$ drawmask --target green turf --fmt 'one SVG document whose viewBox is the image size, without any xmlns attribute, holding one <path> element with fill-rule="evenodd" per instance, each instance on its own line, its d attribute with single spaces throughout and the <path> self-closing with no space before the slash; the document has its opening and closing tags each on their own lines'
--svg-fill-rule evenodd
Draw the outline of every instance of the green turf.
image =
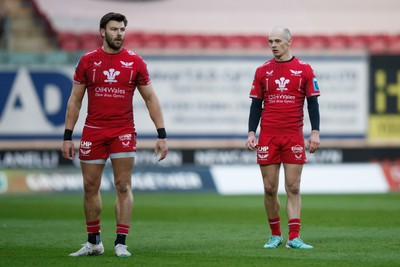
<svg viewBox="0 0 400 267">
<path fill-rule="evenodd" d="M 103 195 L 102 238 L 106 250 L 103 256 L 72 258 L 66 255 L 80 248 L 80 244 L 86 241 L 85 226 L 82 208 L 82 196 L 61 194 L 57 195 L 0 196 L 0 266 L 181 266 L 370 266 L 400 266 L 400 194 L 364 195 L 303 195 L 302 239 L 315 246 L 314 250 L 299 250 L 287 249 L 282 246 L 274 250 L 264 250 L 263 245 L 267 239 L 268 231 L 261 196 L 221 196 L 214 194 L 136 194 L 131 229 L 127 244 L 134 256 L 123 259 L 116 258 L 113 254 L 115 223 L 113 207 L 115 195 Z M 286 217 L 282 209 L 283 235 L 287 236 Z M 281 196 L 282 208 L 284 208 L 285 197 Z"/>
</svg>

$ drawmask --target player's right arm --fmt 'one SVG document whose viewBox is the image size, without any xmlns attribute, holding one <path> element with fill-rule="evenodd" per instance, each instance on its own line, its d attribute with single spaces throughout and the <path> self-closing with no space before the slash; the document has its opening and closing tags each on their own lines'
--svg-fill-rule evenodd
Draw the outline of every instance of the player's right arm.
<svg viewBox="0 0 400 267">
<path fill-rule="evenodd" d="M 258 98 L 253 98 L 252 101 L 250 109 L 249 119 L 248 124 L 248 137 L 246 141 L 246 147 L 250 150 L 255 150 L 256 148 L 257 143 L 256 134 L 257 128 L 261 117 L 262 109 L 262 100 Z"/>
<path fill-rule="evenodd" d="M 79 116 L 79 113 L 82 105 L 82 101 L 85 93 L 86 88 L 86 84 L 80 84 L 74 83 L 69 100 L 68 101 L 65 122 L 65 132 L 67 133 L 70 131 L 71 136 Z M 75 157 L 75 147 L 70 137 L 66 137 L 64 133 L 64 140 L 62 146 L 62 154 L 64 158 L 71 160 Z"/>
<path fill-rule="evenodd" d="M 150 116 L 157 130 L 157 131 L 163 129 L 164 131 L 164 135 L 166 135 L 165 128 L 164 119 L 160 103 L 152 85 L 148 84 L 149 85 L 141 85 L 137 86 L 139 92 L 144 100 Z M 158 139 L 154 151 L 154 155 L 156 155 L 160 152 L 159 162 L 160 161 L 167 157 L 168 147 L 166 141 L 166 136 Z"/>
<path fill-rule="evenodd" d="M 247 149 L 251 150 L 255 150 L 257 146 L 257 140 L 256 136 L 257 128 L 259 124 L 261 116 L 263 100 L 262 99 L 262 86 L 259 81 L 259 69 L 257 69 L 254 78 L 250 92 L 250 97 L 252 101 L 250 108 L 249 118 L 248 123 L 248 137 L 246 141 L 246 145 Z"/>
</svg>

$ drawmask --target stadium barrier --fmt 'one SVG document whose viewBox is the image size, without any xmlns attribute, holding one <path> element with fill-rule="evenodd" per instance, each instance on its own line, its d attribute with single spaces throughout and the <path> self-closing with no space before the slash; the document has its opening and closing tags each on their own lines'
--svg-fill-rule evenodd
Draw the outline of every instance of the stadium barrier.
<svg viewBox="0 0 400 267">
<path fill-rule="evenodd" d="M 262 194 L 262 183 L 259 169 L 256 163 L 255 152 L 242 149 L 212 149 L 192 150 L 171 150 L 167 159 L 158 163 L 151 150 L 138 150 L 132 177 L 133 191 L 138 192 L 217 192 L 221 194 Z M 304 168 L 302 183 L 302 193 L 384 193 L 392 191 L 400 191 L 400 161 L 396 148 L 326 149 L 322 148 L 315 154 L 308 154 L 309 163 Z M 81 192 L 83 184 L 78 160 L 68 161 L 62 158 L 59 151 L 53 150 L 24 150 L 12 151 L 0 151 L 0 190 L 1 194 L 24 193 Z M 107 161 L 101 189 L 106 193 L 114 190 L 112 173 L 109 160 Z M 282 172 L 279 193 L 283 193 L 283 170 Z"/>
<path fill-rule="evenodd" d="M 263 187 L 259 167 L 255 165 L 215 165 L 206 167 L 185 167 L 143 168 L 135 168 L 132 177 L 133 192 L 216 192 L 224 195 L 263 194 Z M 306 165 L 303 173 L 301 191 L 305 194 L 315 194 L 376 193 L 386 193 L 392 191 L 400 191 L 400 164 L 390 165 L 375 163 L 361 163 L 357 164 L 344 164 L 336 165 L 326 164 Z M 80 170 L 73 168 L 58 168 L 50 170 L 27 170 L 17 169 L 0 171 L 0 194 L 43 193 L 67 193 L 83 191 L 83 184 Z M 108 168 L 104 173 L 102 180 L 101 191 L 106 192 L 114 191 L 112 171 Z M 282 170 L 280 177 L 279 195 L 284 193 L 284 179 Z"/>
</svg>

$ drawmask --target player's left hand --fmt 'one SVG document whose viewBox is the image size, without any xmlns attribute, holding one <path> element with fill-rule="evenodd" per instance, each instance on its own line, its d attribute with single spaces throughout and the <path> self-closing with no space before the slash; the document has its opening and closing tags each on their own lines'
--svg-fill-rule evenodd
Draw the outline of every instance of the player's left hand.
<svg viewBox="0 0 400 267">
<path fill-rule="evenodd" d="M 75 147 L 73 142 L 69 140 L 65 140 L 67 141 L 63 141 L 62 148 L 61 147 L 62 154 L 64 158 L 69 160 L 73 160 L 75 156 Z"/>
<path fill-rule="evenodd" d="M 310 153 L 314 153 L 318 148 L 320 144 L 320 142 L 319 131 L 315 130 L 313 130 L 308 140 L 308 145 L 309 151 Z"/>
<path fill-rule="evenodd" d="M 248 135 L 248 137 L 246 141 L 246 146 L 248 150 L 252 150 L 251 151 L 256 149 L 257 145 L 257 140 L 254 132 L 249 132 Z"/>
<path fill-rule="evenodd" d="M 160 161 L 166 158 L 168 150 L 168 145 L 167 147 L 166 139 L 158 139 L 154 150 L 154 156 L 157 156 L 159 153 L 160 151 L 160 156 L 158 160 L 159 161 Z"/>
</svg>

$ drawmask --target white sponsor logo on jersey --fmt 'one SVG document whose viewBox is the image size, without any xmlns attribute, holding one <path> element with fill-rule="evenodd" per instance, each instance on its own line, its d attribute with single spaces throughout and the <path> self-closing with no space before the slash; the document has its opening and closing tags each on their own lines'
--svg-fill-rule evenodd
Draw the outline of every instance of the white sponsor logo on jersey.
<svg viewBox="0 0 400 267">
<path fill-rule="evenodd" d="M 296 76 L 300 76 L 302 72 L 303 71 L 291 70 L 289 71 L 293 74 L 292 75 Z"/>
<path fill-rule="evenodd" d="M 128 62 L 121 61 L 119 62 L 123 65 L 121 66 L 127 68 L 132 68 L 132 66 L 134 62 Z"/>
</svg>

